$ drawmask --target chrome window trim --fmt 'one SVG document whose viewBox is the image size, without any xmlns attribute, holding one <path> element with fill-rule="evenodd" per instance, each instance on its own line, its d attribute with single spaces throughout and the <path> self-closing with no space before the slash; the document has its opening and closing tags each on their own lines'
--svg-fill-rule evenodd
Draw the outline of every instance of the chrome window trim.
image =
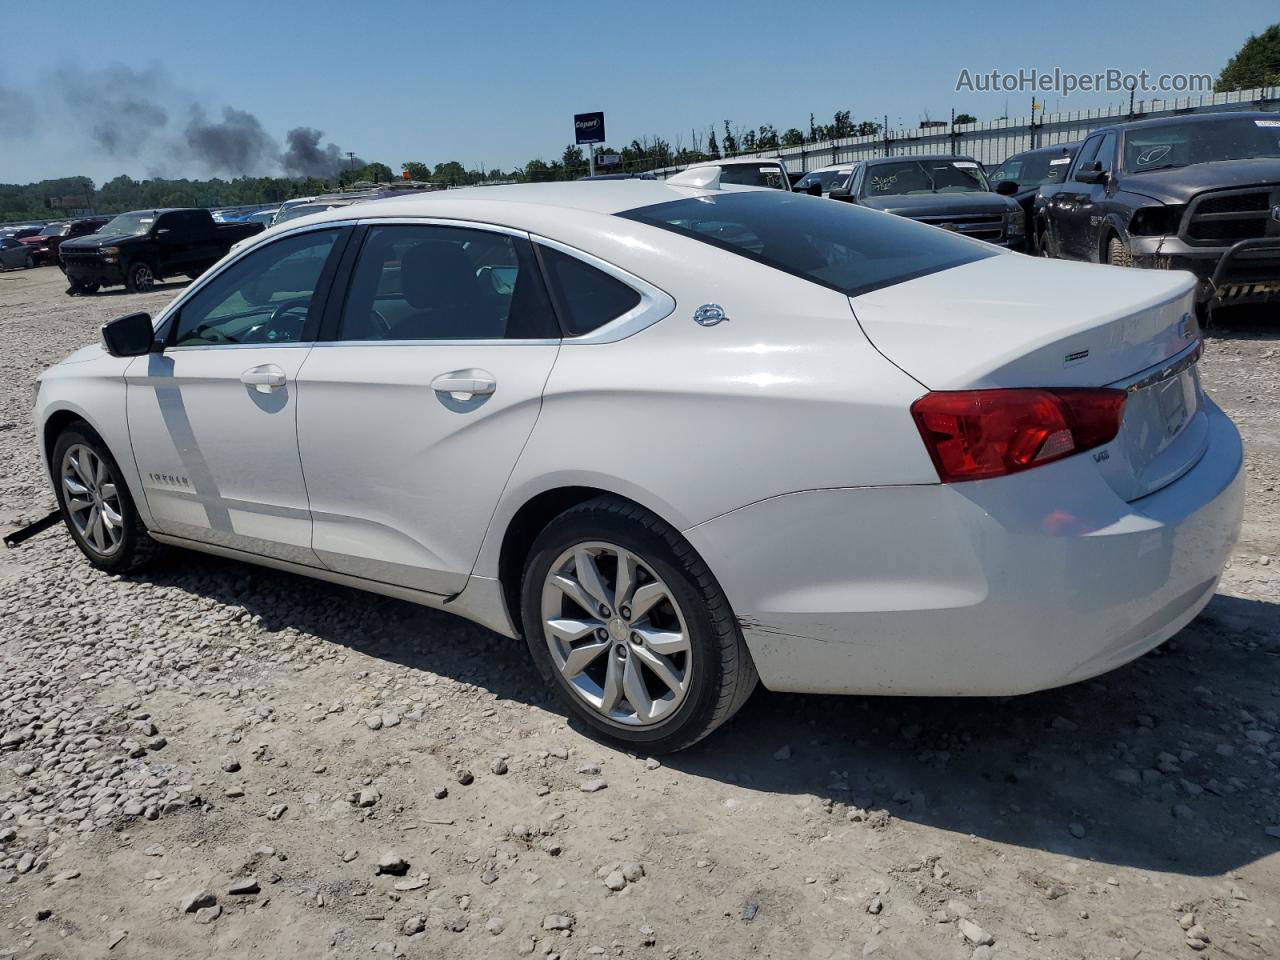
<svg viewBox="0 0 1280 960">
<path fill-rule="evenodd" d="M 174 314 L 193 296 L 222 273 L 247 255 L 278 241 L 297 234 L 326 229 L 340 229 L 354 224 L 353 220 L 333 220 L 320 223 L 303 225 L 285 230 L 268 240 L 259 240 L 250 244 L 229 258 L 225 258 L 194 281 L 158 314 L 153 324 L 153 330 L 158 333 Z M 172 350 L 203 349 L 208 347 L 243 346 L 265 346 L 261 344 L 214 344 L 183 347 L 166 347 L 166 353 Z M 268 230 L 254 236 L 263 237 Z"/>
<path fill-rule="evenodd" d="M 605 260 L 562 242 L 536 234 L 528 234 L 533 241 L 581 261 L 630 287 L 640 295 L 640 302 L 632 309 L 588 333 L 573 337 L 565 337 L 562 342 L 567 345 L 611 343 L 625 339 L 670 316 L 676 310 L 676 302 L 669 294 L 652 284 Z"/>
</svg>

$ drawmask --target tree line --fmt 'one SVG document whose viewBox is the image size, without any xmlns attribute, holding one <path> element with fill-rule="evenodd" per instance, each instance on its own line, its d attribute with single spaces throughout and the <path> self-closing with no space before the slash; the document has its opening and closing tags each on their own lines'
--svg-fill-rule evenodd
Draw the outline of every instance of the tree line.
<svg viewBox="0 0 1280 960">
<path fill-rule="evenodd" d="M 149 179 L 137 180 L 122 174 L 98 186 L 88 177 L 78 176 L 50 179 L 28 184 L 0 184 L 0 222 L 55 219 L 63 215 L 61 206 L 49 207 L 50 197 L 73 208 L 85 208 L 104 214 L 159 207 L 227 207 L 277 203 L 289 199 L 327 193 L 364 183 L 387 183 L 404 177 L 445 187 L 498 182 L 534 182 L 578 179 L 589 171 L 588 158 L 582 147 L 571 145 L 550 162 L 540 157 L 512 169 L 470 168 L 455 160 L 430 165 L 420 160 L 402 162 L 399 172 L 383 162 L 373 162 L 340 171 L 333 179 L 272 177 Z M 880 123 L 853 120 L 849 110 L 836 112 L 831 123 L 817 123 L 811 113 L 807 131 L 793 127 L 779 132 L 772 124 L 746 128 L 726 120 L 721 126 L 692 131 L 688 140 L 644 136 L 620 146 L 598 145 L 595 153 L 617 155 L 621 161 L 609 169 L 636 172 L 742 153 L 752 153 L 836 138 L 879 134 Z"/>
</svg>

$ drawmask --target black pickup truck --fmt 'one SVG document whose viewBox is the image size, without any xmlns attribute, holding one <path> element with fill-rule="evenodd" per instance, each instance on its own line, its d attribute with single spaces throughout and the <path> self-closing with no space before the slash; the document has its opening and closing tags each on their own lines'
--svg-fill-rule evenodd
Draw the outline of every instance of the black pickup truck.
<svg viewBox="0 0 1280 960">
<path fill-rule="evenodd" d="M 831 185 L 826 195 L 831 199 L 869 207 L 933 225 L 1021 252 L 1025 243 L 1025 214 L 1016 202 L 1003 193 L 1016 191 L 1016 184 L 1009 183 L 998 190 L 990 184 L 980 164 L 971 157 L 956 155 L 919 155 L 915 156 L 895 156 L 858 161 L 837 172 L 853 171 L 843 183 Z M 819 183 L 809 189 L 817 194 Z"/>
<path fill-rule="evenodd" d="M 1243 112 L 1180 116 L 1121 124 L 1096 130 L 1084 141 L 1063 183 L 1042 185 L 1035 201 L 1034 227 L 1041 255 L 1134 267 L 1189 270 L 1200 280 L 1196 307 L 1203 321 L 1216 306 L 1280 299 L 1280 113 Z"/>
<path fill-rule="evenodd" d="M 145 291 L 158 281 L 170 276 L 183 275 L 194 278 L 225 255 L 235 243 L 264 230 L 260 223 L 217 224 L 205 208 L 179 208 L 136 211 L 118 215 L 94 234 L 65 242 L 60 247 L 60 261 L 70 285 L 66 293 L 73 295 L 96 292 L 100 287 L 124 284 L 131 292 Z"/>
</svg>

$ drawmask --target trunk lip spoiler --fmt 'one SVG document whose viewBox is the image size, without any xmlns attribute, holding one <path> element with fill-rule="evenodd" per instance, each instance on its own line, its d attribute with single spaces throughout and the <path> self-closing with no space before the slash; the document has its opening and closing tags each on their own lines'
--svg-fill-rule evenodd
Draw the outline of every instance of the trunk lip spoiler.
<svg viewBox="0 0 1280 960">
<path fill-rule="evenodd" d="M 1194 342 L 1172 357 L 1162 361 L 1128 378 L 1108 385 L 1110 387 L 1128 392 L 1136 392 L 1175 377 L 1198 362 L 1203 353 L 1204 342 L 1202 337 L 1197 337 Z"/>
</svg>

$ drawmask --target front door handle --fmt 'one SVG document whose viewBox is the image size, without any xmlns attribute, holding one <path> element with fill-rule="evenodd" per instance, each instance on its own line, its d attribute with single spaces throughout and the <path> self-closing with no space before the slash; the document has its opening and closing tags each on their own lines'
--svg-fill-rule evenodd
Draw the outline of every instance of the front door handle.
<svg viewBox="0 0 1280 960">
<path fill-rule="evenodd" d="M 249 369 L 240 375 L 240 380 L 243 384 L 254 387 L 259 393 L 268 393 L 286 385 L 286 375 L 283 369 L 274 364 L 264 364 Z"/>
<path fill-rule="evenodd" d="M 465 395 L 469 397 L 492 395 L 496 389 L 496 381 L 492 375 L 486 371 L 478 369 L 468 369 L 448 372 L 437 377 L 431 382 L 432 389 L 437 393 L 455 395 Z"/>
</svg>

